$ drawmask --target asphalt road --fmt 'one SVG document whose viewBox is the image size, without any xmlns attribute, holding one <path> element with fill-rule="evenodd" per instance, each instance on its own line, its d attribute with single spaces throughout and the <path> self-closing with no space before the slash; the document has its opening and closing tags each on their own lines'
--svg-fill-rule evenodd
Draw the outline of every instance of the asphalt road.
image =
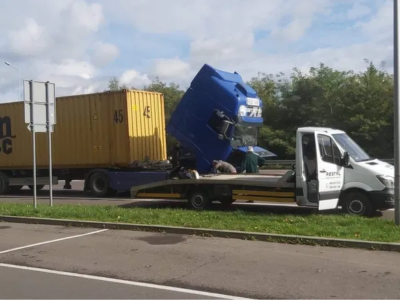
<svg viewBox="0 0 400 300">
<path fill-rule="evenodd" d="M 113 282 L 106 282 L 98 280 L 56 274 L 52 274 L 29 270 L 8 268 L 10 267 L 0 267 L 1 287 L 1 298 L 4 299 L 184 299 L 198 299 L 199 295 L 178 292 L 174 291 L 162 290 Z M 214 299 L 216 298 L 208 297 L 202 295 L 201 299 Z"/>
<path fill-rule="evenodd" d="M 1 223 L 0 232 L 0 295 L 4 298 L 51 298 L 55 299 L 76 298 L 159 298 L 200 298 L 222 298 L 200 292 L 215 293 L 259 299 L 295 298 L 320 299 L 394 299 L 400 296 L 400 265 L 394 262 L 400 261 L 400 253 L 281 244 L 242 240 L 128 231 L 100 230 L 40 225 Z M 80 278 L 80 274 L 108 277 L 104 280 Z M 7 265 L 40 268 L 45 270 L 18 269 L 8 268 Z M 49 270 L 75 273 L 71 274 L 51 274 Z M 192 289 L 186 293 L 173 288 Z M 143 282 L 157 286 L 138 286 Z"/>
</svg>

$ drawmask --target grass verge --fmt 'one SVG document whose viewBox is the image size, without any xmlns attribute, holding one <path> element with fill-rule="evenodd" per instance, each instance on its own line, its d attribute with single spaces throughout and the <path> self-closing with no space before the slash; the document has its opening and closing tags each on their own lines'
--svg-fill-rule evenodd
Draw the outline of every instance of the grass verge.
<svg viewBox="0 0 400 300">
<path fill-rule="evenodd" d="M 36 210 L 32 205 L 9 203 L 0 203 L 0 215 L 79 220 L 107 222 L 128 223 L 151 225 L 181 226 L 185 227 L 230 230 L 282 234 L 311 236 L 389 242 L 400 242 L 400 228 L 395 225 L 393 221 L 376 218 L 366 218 L 334 214 L 320 214 L 312 213 L 304 215 L 284 214 L 271 214 L 241 211 L 196 211 L 183 209 L 161 208 L 123 208 L 114 206 L 74 205 L 59 204 L 52 207 L 40 204 Z"/>
</svg>

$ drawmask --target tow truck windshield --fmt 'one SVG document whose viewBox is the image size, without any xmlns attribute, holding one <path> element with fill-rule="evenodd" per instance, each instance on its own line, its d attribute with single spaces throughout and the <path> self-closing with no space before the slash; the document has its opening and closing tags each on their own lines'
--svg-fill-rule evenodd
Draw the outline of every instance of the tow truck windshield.
<svg viewBox="0 0 400 300">
<path fill-rule="evenodd" d="M 369 156 L 359 145 L 346 134 L 345 133 L 341 133 L 339 134 L 334 134 L 332 135 L 336 141 L 344 150 L 348 152 L 350 157 L 357 162 L 360 162 L 372 160 L 375 158 Z"/>
</svg>

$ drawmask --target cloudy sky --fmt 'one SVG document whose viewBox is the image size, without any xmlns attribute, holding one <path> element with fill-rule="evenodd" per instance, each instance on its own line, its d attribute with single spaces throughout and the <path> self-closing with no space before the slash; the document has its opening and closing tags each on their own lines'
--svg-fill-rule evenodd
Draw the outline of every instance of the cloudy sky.
<svg viewBox="0 0 400 300">
<path fill-rule="evenodd" d="M 305 70 L 322 62 L 336 68 L 360 70 L 365 69 L 364 57 L 377 63 L 386 60 L 386 69 L 392 70 L 393 39 L 392 34 L 392 0 L 111 0 L 1 0 L 0 25 L 0 102 L 17 100 L 18 94 L 18 72 L 3 63 L 7 61 L 20 70 L 21 79 L 55 82 L 57 96 L 102 91 L 107 88 L 107 82 L 112 75 L 118 77 L 122 83 L 139 88 L 157 77 L 164 81 L 173 81 L 185 88 L 199 69 L 205 63 L 226 71 L 238 71 L 246 81 L 259 72 L 271 73 L 289 72 L 294 66 Z"/>
</svg>

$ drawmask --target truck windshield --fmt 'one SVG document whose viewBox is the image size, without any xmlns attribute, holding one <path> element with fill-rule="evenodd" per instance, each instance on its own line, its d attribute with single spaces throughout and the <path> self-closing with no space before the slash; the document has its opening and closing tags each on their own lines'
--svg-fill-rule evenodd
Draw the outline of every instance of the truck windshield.
<svg viewBox="0 0 400 300">
<path fill-rule="evenodd" d="M 345 133 L 342 133 L 338 134 L 333 134 L 333 136 L 336 141 L 344 150 L 348 152 L 351 157 L 357 162 L 372 160 L 373 158 L 368 155 L 363 149 L 346 134 Z"/>
<path fill-rule="evenodd" d="M 233 140 L 241 146 L 253 146 L 257 143 L 258 133 L 258 127 L 256 126 L 251 126 L 240 124 L 236 124 L 235 127 L 233 135 Z"/>
</svg>

